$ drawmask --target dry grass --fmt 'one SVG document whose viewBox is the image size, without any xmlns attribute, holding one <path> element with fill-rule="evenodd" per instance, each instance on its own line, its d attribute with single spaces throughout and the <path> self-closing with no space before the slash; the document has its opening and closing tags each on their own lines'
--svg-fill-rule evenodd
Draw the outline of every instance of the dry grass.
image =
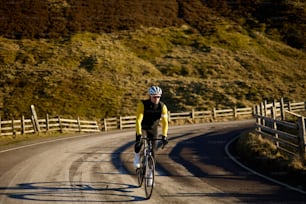
<svg viewBox="0 0 306 204">
<path fill-rule="evenodd" d="M 193 108 L 200 110 L 210 110 L 215 107 L 218 109 L 226 107 L 249 107 L 265 99 L 270 101 L 284 97 L 289 100 L 301 101 L 305 99 L 306 57 L 305 53 L 278 42 L 272 41 L 261 33 L 255 32 L 251 34 L 239 27 L 237 28 L 230 26 L 218 30 L 212 36 L 204 36 L 188 26 L 163 28 L 149 28 L 143 27 L 134 31 L 105 34 L 80 33 L 66 39 L 52 40 L 11 40 L 0 38 L 0 68 L 1 72 L 0 85 L 0 115 L 5 118 L 28 116 L 30 104 L 35 104 L 41 117 L 48 113 L 53 116 L 78 116 L 86 118 L 100 118 L 135 114 L 135 104 L 139 98 L 145 98 L 147 87 L 154 84 L 159 85 L 164 89 L 163 101 L 167 104 L 172 112 L 189 111 Z"/>
<path fill-rule="evenodd" d="M 256 134 L 251 132 L 252 133 L 246 133 L 240 137 L 235 147 L 236 154 L 239 155 L 241 162 L 252 168 L 259 172 L 269 176 L 273 178 L 295 186 L 301 188 L 306 189 L 306 165 L 305 160 L 298 157 L 289 157 L 285 155 L 278 151 L 275 145 L 270 141 L 261 137 Z"/>
</svg>

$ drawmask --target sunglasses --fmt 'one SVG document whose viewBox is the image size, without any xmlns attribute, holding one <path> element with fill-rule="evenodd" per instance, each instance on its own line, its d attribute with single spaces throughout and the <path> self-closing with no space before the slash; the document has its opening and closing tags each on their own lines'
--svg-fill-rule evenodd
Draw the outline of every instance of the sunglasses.
<svg viewBox="0 0 306 204">
<path fill-rule="evenodd" d="M 151 96 L 151 97 L 157 99 L 155 98 L 160 98 L 160 96 Z"/>
</svg>

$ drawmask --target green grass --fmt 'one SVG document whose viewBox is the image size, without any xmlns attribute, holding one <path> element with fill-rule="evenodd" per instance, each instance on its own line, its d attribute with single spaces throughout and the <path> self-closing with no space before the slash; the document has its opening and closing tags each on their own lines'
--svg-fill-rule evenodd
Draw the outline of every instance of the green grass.
<svg viewBox="0 0 306 204">
<path fill-rule="evenodd" d="M 32 103 L 37 107 L 39 116 L 44 117 L 47 113 L 52 116 L 79 116 L 83 118 L 100 118 L 135 114 L 135 103 L 141 98 L 145 98 L 147 89 L 152 84 L 160 85 L 164 89 L 163 101 L 169 104 L 169 109 L 173 112 L 189 110 L 195 107 L 200 110 L 210 110 L 214 107 L 218 108 L 251 106 L 264 100 L 271 100 L 283 97 L 289 100 L 300 101 L 305 100 L 306 58 L 305 53 L 277 41 L 273 41 L 258 31 L 249 32 L 228 22 L 223 26 L 219 26 L 215 33 L 211 35 L 204 36 L 189 26 L 161 28 L 149 28 L 143 27 L 134 31 L 125 31 L 107 34 L 80 33 L 65 39 L 51 40 L 11 40 L 0 37 L 0 68 L 1 72 L 0 85 L 0 115 L 4 118 L 30 116 L 29 108 Z"/>
</svg>

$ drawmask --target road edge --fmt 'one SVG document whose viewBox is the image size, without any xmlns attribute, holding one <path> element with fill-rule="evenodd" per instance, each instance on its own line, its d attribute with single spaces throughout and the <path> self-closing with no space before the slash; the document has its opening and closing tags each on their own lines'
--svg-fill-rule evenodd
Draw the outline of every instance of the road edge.
<svg viewBox="0 0 306 204">
<path fill-rule="evenodd" d="M 228 142 L 225 147 L 225 151 L 228 157 L 238 165 L 251 173 L 267 180 L 274 183 L 295 191 L 304 194 L 306 194 L 306 191 L 304 191 L 300 189 L 290 185 L 274 179 L 265 175 L 262 174 L 248 167 L 240 162 L 231 154 L 229 150 L 229 146 L 236 140 L 241 136 L 239 135 L 235 137 Z"/>
</svg>

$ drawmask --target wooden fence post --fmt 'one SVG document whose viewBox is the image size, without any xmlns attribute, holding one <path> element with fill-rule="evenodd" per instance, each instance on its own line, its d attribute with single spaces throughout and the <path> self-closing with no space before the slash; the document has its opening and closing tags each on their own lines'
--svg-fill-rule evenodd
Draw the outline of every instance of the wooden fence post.
<svg viewBox="0 0 306 204">
<path fill-rule="evenodd" d="M 306 148 L 305 144 L 306 140 L 305 125 L 305 117 L 301 116 L 303 117 L 299 117 L 298 120 L 299 133 L 300 145 L 300 155 L 303 160 L 305 160 L 306 159 L 305 156 L 305 151 L 306 153 L 305 146 Z"/>
<path fill-rule="evenodd" d="M 24 135 L 25 133 L 25 126 L 24 115 L 22 115 L 21 120 L 21 134 Z"/>
<path fill-rule="evenodd" d="M 61 122 L 60 116 L 58 116 L 58 120 L 60 131 L 61 132 L 63 132 L 63 130 Z"/>
<path fill-rule="evenodd" d="M 77 120 L 79 132 L 81 132 L 81 125 L 79 116 L 78 115 Z"/>
<path fill-rule="evenodd" d="M 216 120 L 216 116 L 217 118 L 216 113 L 216 108 L 214 106 L 213 111 L 213 120 Z"/>
<path fill-rule="evenodd" d="M 107 122 L 105 118 L 104 119 L 104 125 L 105 133 L 107 130 Z"/>
<path fill-rule="evenodd" d="M 50 115 L 46 114 L 46 132 L 50 131 L 49 130 L 49 116 Z"/>
<path fill-rule="evenodd" d="M 274 99 L 272 109 L 271 108 L 271 113 L 273 120 L 273 129 L 276 130 L 277 130 L 276 115 L 276 102 Z M 275 133 L 276 143 L 275 143 L 277 147 L 278 148 L 279 148 L 278 135 L 279 134 Z"/>
<path fill-rule="evenodd" d="M 281 118 L 281 120 L 285 120 L 285 113 L 284 100 L 285 99 L 281 98 L 280 103 Z"/>
<path fill-rule="evenodd" d="M 267 100 L 264 100 L 263 109 L 264 107 L 264 115 L 266 118 L 267 114 Z"/>
<path fill-rule="evenodd" d="M 123 129 L 122 126 L 122 117 L 120 115 L 119 120 L 119 129 L 122 130 Z"/>
<path fill-rule="evenodd" d="M 196 110 L 192 109 L 191 113 L 191 117 L 193 121 L 195 119 L 194 114 L 195 116 L 195 111 Z"/>
<path fill-rule="evenodd" d="M 265 121 L 263 117 L 265 116 L 264 104 L 262 101 L 260 104 L 260 109 L 261 121 L 261 125 L 265 125 Z"/>
<path fill-rule="evenodd" d="M 252 116 L 254 117 L 257 113 L 258 115 L 257 109 L 257 105 L 253 105 L 252 112 Z"/>
<path fill-rule="evenodd" d="M 37 131 L 36 125 L 34 119 L 33 114 L 31 117 L 31 120 L 33 127 L 34 132 L 36 133 Z"/>
<path fill-rule="evenodd" d="M 291 112 L 291 104 L 289 100 L 288 103 L 288 111 Z"/>
<path fill-rule="evenodd" d="M 40 132 L 40 129 L 38 119 L 36 112 L 35 107 L 34 105 L 31 105 L 32 116 L 33 116 L 34 121 L 37 133 L 38 132 Z"/>
<path fill-rule="evenodd" d="M 237 108 L 235 106 L 233 109 L 233 115 L 234 119 L 237 119 Z"/>
<path fill-rule="evenodd" d="M 261 132 L 261 126 L 260 128 L 261 123 L 261 119 L 260 116 L 261 118 L 260 111 L 260 107 L 261 106 L 257 105 L 255 111 L 256 118 L 256 122 L 258 126 L 257 130 L 259 131 L 257 132 Z"/>
<path fill-rule="evenodd" d="M 11 124 L 12 132 L 15 138 L 16 134 L 14 123 L 14 118 L 12 118 Z"/>
</svg>

